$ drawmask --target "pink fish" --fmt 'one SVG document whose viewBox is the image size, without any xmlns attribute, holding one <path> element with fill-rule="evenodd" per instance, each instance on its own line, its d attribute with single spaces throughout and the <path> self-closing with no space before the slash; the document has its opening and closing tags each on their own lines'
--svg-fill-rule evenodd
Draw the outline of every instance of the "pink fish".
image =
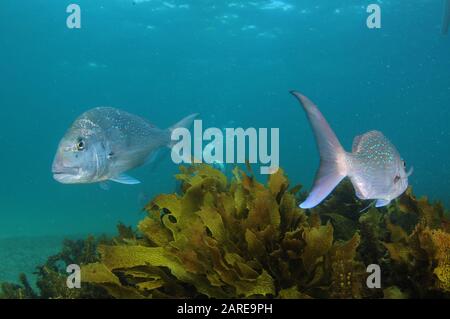
<svg viewBox="0 0 450 319">
<path fill-rule="evenodd" d="M 333 131 L 316 105 L 305 96 L 295 91 L 290 92 L 297 98 L 305 111 L 311 125 L 316 141 L 320 155 L 320 166 L 315 178 L 312 190 L 307 198 L 299 207 L 306 209 L 314 207 L 323 201 L 345 177 L 349 177 L 354 187 L 356 196 L 361 199 L 374 199 L 376 207 L 386 206 L 405 191 L 408 185 L 408 177 L 412 174 L 413 168 L 406 172 L 406 165 L 393 144 L 379 131 L 371 131 L 359 136 L 355 137 L 351 153 L 345 151 Z"/>
</svg>

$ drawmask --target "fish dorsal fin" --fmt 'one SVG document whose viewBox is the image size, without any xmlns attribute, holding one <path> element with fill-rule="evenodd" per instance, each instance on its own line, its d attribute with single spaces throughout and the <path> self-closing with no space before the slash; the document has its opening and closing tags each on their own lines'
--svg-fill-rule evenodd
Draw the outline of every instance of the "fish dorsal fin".
<svg viewBox="0 0 450 319">
<path fill-rule="evenodd" d="M 381 132 L 374 130 L 365 133 L 361 135 L 356 136 L 353 141 L 352 150 L 353 153 L 358 153 L 374 146 L 372 145 L 381 145 L 386 143 L 386 137 Z"/>
<path fill-rule="evenodd" d="M 126 174 L 122 174 L 118 176 L 110 179 L 112 181 L 123 184 L 132 185 L 140 184 L 141 182 L 138 180 Z"/>
<path fill-rule="evenodd" d="M 357 137 L 356 135 L 353 141 L 352 148 L 352 152 L 354 153 L 358 152 L 359 146 L 360 143 L 363 136 L 364 135 L 358 135 Z"/>
</svg>

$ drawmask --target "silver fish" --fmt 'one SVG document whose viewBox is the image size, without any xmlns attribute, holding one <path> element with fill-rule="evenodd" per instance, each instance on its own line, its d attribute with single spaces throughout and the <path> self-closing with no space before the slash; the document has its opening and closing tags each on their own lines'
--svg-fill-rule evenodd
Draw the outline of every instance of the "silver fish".
<svg viewBox="0 0 450 319">
<path fill-rule="evenodd" d="M 185 118 L 170 128 L 165 130 L 156 127 L 146 120 L 135 115 L 110 107 L 99 107 L 90 110 L 81 115 L 73 124 L 62 139 L 59 144 L 52 167 L 53 176 L 59 182 L 66 184 L 104 182 L 110 180 L 125 184 L 139 184 L 138 180 L 125 174 L 128 170 L 141 166 L 150 161 L 161 148 L 171 146 L 171 131 L 178 127 L 189 127 L 198 114 L 193 114 Z"/>
<path fill-rule="evenodd" d="M 320 155 L 320 166 L 315 178 L 312 190 L 307 198 L 299 207 L 306 209 L 314 207 L 323 201 L 345 177 L 349 177 L 355 190 L 356 196 L 360 199 L 374 199 L 376 207 L 386 206 L 405 191 L 408 185 L 408 178 L 413 172 L 412 167 L 407 173 L 405 163 L 392 143 L 380 131 L 371 131 L 354 138 L 351 154 L 345 151 L 327 122 L 317 107 L 307 97 L 296 91 L 291 91 L 301 104 L 307 115 L 313 131 Z"/>
</svg>

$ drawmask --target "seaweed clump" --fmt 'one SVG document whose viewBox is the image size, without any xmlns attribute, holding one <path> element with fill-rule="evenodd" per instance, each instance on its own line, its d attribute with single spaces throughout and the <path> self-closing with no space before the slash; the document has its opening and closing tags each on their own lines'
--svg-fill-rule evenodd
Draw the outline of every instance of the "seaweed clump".
<svg viewBox="0 0 450 319">
<path fill-rule="evenodd" d="M 252 174 L 235 167 L 231 181 L 220 172 L 206 165 L 181 167 L 181 173 L 175 176 L 181 183 L 181 193 L 163 194 L 153 199 L 145 208 L 148 214 L 138 225 L 139 237 L 121 244 L 99 246 L 100 261 L 83 267 L 84 280 L 92 284 L 104 288 L 112 298 L 359 298 L 449 297 L 449 244 L 448 221 L 440 204 L 431 205 L 426 199 L 415 200 L 410 190 L 387 211 L 373 208 L 361 215 L 364 204 L 354 197 L 349 183 L 345 183 L 322 205 L 308 214 L 297 206 L 303 195 L 300 186 L 291 187 L 282 169 L 270 176 L 266 185 L 257 181 Z M 366 284 L 367 275 L 366 268 L 371 263 L 379 264 L 383 270 L 383 289 L 369 289 Z"/>
<path fill-rule="evenodd" d="M 430 203 L 426 198 L 416 199 L 410 189 L 387 209 L 372 208 L 361 214 L 367 204 L 355 198 L 350 182 L 343 182 L 323 204 L 307 212 L 297 206 L 304 197 L 300 186 L 291 187 L 282 169 L 269 176 L 266 184 L 257 181 L 249 166 L 246 171 L 235 168 L 231 179 L 210 166 L 200 164 L 181 168 L 177 178 L 181 185 L 179 193 L 158 195 L 145 206 L 146 215 L 139 223 L 136 231 L 119 224 L 119 237 L 108 240 L 89 239 L 81 247 L 66 244 L 61 255 L 51 257 L 45 266 L 40 268 L 38 284 L 42 298 L 431 298 L 450 298 L 450 223 L 442 204 Z M 67 275 L 55 265 L 61 263 L 79 263 L 82 268 L 82 289 L 69 291 L 65 288 L 58 289 Z M 368 277 L 367 266 L 377 264 L 382 270 L 382 288 L 369 289 L 366 281 Z M 38 297 L 24 280 L 20 286 L 4 286 L 3 290 L 12 296 Z"/>
<path fill-rule="evenodd" d="M 19 284 L 11 283 L 0 283 L 0 299 L 73 299 L 96 298 L 108 298 L 108 295 L 100 288 L 87 285 L 83 285 L 82 289 L 69 289 L 67 285 L 67 278 L 69 274 L 66 271 L 67 266 L 73 264 L 81 265 L 91 263 L 98 260 L 97 245 L 100 243 L 112 243 L 113 241 L 103 237 L 96 239 L 92 235 L 83 240 L 77 240 L 67 239 L 63 241 L 61 251 L 57 254 L 49 257 L 44 265 L 38 266 L 34 274 L 37 276 L 36 288 L 33 288 L 25 274 L 19 274 Z M 121 224 L 119 224 L 119 234 L 125 227 Z"/>
<path fill-rule="evenodd" d="M 308 269 L 302 268 L 313 277 L 316 270 L 316 261 L 332 247 L 328 244 L 332 239 L 332 225 L 318 226 L 316 231 L 307 227 L 307 216 L 296 205 L 295 191 L 288 191 L 288 182 L 282 172 L 272 175 L 266 187 L 239 169 L 234 169 L 234 178 L 230 183 L 221 172 L 204 164 L 182 169 L 176 177 L 181 183 L 182 194 L 165 194 L 157 196 L 144 208 L 149 214 L 137 225 L 141 237 L 121 245 L 100 245 L 98 249 L 101 257 L 100 262 L 87 265 L 82 270 L 86 281 L 104 288 L 115 298 L 127 298 L 185 298 L 208 297 L 219 298 L 267 296 L 277 296 L 280 291 L 284 294 L 308 295 L 291 286 L 292 276 L 303 277 L 298 266 L 303 264 L 299 253 L 306 245 L 302 229 L 310 231 L 306 240 L 318 246 L 320 253 L 310 250 L 305 257 Z"/>
</svg>

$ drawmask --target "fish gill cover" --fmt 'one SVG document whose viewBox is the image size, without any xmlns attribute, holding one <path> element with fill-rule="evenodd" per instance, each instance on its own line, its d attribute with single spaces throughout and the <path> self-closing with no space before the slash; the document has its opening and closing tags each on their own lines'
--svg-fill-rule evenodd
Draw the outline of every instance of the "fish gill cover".
<svg viewBox="0 0 450 319">
<path fill-rule="evenodd" d="M 230 180 L 222 172 L 204 164 L 180 168 L 180 173 L 175 176 L 181 183 L 181 192 L 156 196 L 144 207 L 147 214 L 139 223 L 136 230 L 122 224 L 118 224 L 118 235 L 113 238 L 98 238 L 90 237 L 83 241 L 66 241 L 63 250 L 37 269 L 39 292 L 34 291 L 25 275 L 21 275 L 19 284 L 2 283 L 0 297 L 5 298 L 258 298 L 450 298 L 450 222 L 441 203 L 430 203 L 425 197 L 418 199 L 413 195 L 411 188 L 387 209 L 370 208 L 366 213 L 358 214 L 365 204 L 353 196 L 350 182 L 344 182 L 323 205 L 308 212 L 299 208 L 298 203 L 305 198 L 300 185 L 292 186 L 282 169 L 269 177 L 266 184 L 258 183 L 249 166 L 245 172 L 236 167 Z M 67 289 L 65 267 L 73 263 L 81 264 L 82 276 L 82 289 Z M 374 262 L 383 268 L 383 287 L 379 289 L 368 289 L 366 267 Z"/>
</svg>

